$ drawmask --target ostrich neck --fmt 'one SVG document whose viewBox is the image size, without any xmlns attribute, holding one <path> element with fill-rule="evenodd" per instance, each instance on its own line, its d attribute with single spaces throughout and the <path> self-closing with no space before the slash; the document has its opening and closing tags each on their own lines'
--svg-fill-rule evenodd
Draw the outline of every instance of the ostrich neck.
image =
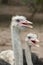
<svg viewBox="0 0 43 65">
<path fill-rule="evenodd" d="M 20 35 L 19 36 L 20 32 L 18 28 L 16 27 L 12 27 L 14 28 L 11 28 L 12 40 L 13 43 L 18 44 L 16 43 L 21 43 L 20 38 L 19 39 Z"/>
<path fill-rule="evenodd" d="M 29 46 L 30 54 L 31 52 L 31 43 L 28 43 L 27 41 L 28 48 Z"/>
<path fill-rule="evenodd" d="M 25 52 L 27 63 L 29 65 L 34 65 L 32 64 L 31 53 L 31 47 L 27 44 L 29 43 L 25 43 Z"/>
<path fill-rule="evenodd" d="M 18 34 L 20 34 L 20 30 L 16 27 L 11 27 L 11 31 L 12 39 L 12 44 L 14 53 L 15 59 L 15 65 L 23 65 L 23 56 L 22 51 L 22 47 L 20 39 L 20 35 Z"/>
</svg>

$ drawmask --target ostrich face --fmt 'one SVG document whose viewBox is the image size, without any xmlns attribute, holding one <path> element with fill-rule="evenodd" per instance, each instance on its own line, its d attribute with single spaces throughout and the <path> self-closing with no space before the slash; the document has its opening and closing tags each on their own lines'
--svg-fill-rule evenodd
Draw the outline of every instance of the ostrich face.
<svg viewBox="0 0 43 65">
<path fill-rule="evenodd" d="M 13 16 L 12 19 L 12 26 L 20 28 L 26 27 L 27 29 L 28 27 L 32 28 L 32 22 L 29 21 L 25 18 L 27 17 L 21 16 Z"/>
<path fill-rule="evenodd" d="M 40 46 L 37 44 L 39 41 L 36 34 L 30 33 L 28 34 L 27 35 L 27 36 L 25 40 L 26 41 L 30 44 L 28 45 L 32 45 L 32 44 L 38 47 Z"/>
</svg>

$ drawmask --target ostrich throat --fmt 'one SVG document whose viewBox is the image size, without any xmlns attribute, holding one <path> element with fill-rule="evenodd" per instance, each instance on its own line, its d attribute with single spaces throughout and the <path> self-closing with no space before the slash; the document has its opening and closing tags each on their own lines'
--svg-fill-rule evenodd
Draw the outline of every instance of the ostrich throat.
<svg viewBox="0 0 43 65">
<path fill-rule="evenodd" d="M 14 65 L 23 65 L 23 56 L 22 51 L 22 47 L 20 39 L 20 30 L 16 27 L 11 28 L 12 30 L 11 29 L 12 37 L 12 42 L 14 54 L 15 58 L 15 62 L 16 64 Z"/>
</svg>

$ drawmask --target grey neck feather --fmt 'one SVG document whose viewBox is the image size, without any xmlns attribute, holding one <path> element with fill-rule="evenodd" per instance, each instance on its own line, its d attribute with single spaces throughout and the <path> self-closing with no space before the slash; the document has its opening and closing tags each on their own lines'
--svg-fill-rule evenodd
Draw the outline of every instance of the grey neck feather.
<svg viewBox="0 0 43 65">
<path fill-rule="evenodd" d="M 27 44 L 30 50 L 30 54 L 31 52 L 31 43 L 27 42 Z"/>
<path fill-rule="evenodd" d="M 11 32 L 12 44 L 14 53 L 15 59 L 15 65 L 23 65 L 23 60 L 22 47 L 21 42 L 19 36 L 20 31 L 19 30 L 17 27 L 11 27 Z"/>
<path fill-rule="evenodd" d="M 25 56 L 26 54 L 27 65 L 33 65 L 31 58 L 31 49 L 29 45 L 27 44 L 29 43 L 25 43 Z"/>
</svg>

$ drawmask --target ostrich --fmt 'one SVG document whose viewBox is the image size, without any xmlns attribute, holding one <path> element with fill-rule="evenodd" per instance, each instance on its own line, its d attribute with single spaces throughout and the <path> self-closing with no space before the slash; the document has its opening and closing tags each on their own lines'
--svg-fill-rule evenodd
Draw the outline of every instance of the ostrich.
<svg viewBox="0 0 43 65">
<path fill-rule="evenodd" d="M 33 33 L 29 33 L 29 35 L 28 33 L 25 39 L 26 43 L 24 44 L 27 46 L 27 50 L 24 50 L 25 52 L 26 59 L 28 59 L 28 56 L 26 56 L 27 54 L 26 53 L 28 49 L 30 50 L 32 61 L 33 65 L 43 65 L 43 58 L 41 59 L 42 58 L 38 58 L 38 56 L 34 53 L 31 52 L 31 46 L 33 45 L 37 47 L 40 47 L 40 45 L 36 43 L 39 43 L 38 36 L 37 35 Z M 26 48 L 26 47 L 25 46 L 25 48 Z M 24 63 L 25 65 L 25 62 Z"/>
<path fill-rule="evenodd" d="M 11 32 L 12 44 L 14 53 L 15 59 L 15 65 L 23 65 L 23 58 L 22 47 L 20 39 L 20 34 L 19 36 L 20 32 L 21 31 L 22 31 L 29 27 L 32 28 L 32 24 L 31 26 L 32 22 L 29 21 L 25 18 L 27 17 L 21 16 L 14 16 L 12 17 L 11 28 Z M 29 61 L 28 65 L 33 65 L 31 60 L 31 56 L 29 56 Z"/>
<path fill-rule="evenodd" d="M 28 55 L 30 55 L 31 53 L 32 57 L 32 60 L 33 64 L 37 61 L 34 61 L 38 59 L 38 56 L 36 54 L 32 53 L 31 52 L 31 48 L 32 44 L 38 47 L 40 46 L 37 44 L 39 41 L 36 34 L 30 33 L 28 34 L 27 35 L 25 39 L 26 43 L 25 44 L 25 51 L 24 49 L 26 60 L 28 61 L 29 59 L 28 60 Z M 29 53 L 30 51 L 30 54 Z M 27 63 L 28 63 L 28 62 L 27 62 Z"/>
</svg>

